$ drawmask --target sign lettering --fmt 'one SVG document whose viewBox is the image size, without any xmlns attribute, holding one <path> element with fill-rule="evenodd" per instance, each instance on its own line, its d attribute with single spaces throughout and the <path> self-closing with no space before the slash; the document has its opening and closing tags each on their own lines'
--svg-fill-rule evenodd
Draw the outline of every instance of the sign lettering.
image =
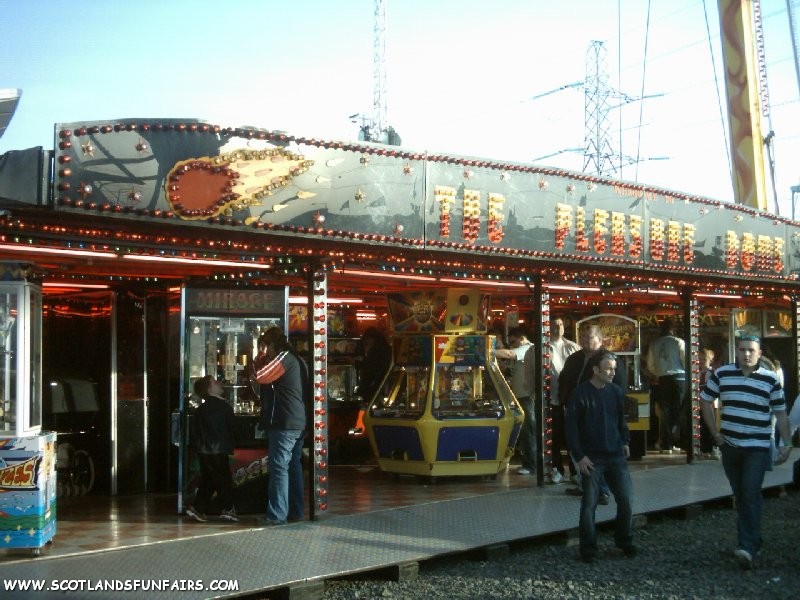
<svg viewBox="0 0 800 600">
<path fill-rule="evenodd" d="M 34 456 L 28 460 L 0 469 L 0 489 L 23 489 L 32 490 L 37 489 L 36 484 L 36 475 L 37 467 L 40 457 Z"/>
<path fill-rule="evenodd" d="M 783 238 L 763 235 L 757 235 L 747 232 L 740 234 L 732 230 L 727 230 L 725 237 L 725 256 L 726 266 L 730 269 L 736 269 L 740 267 L 743 271 L 752 272 L 782 273 L 785 268 L 784 257 L 785 242 Z"/>
<path fill-rule="evenodd" d="M 194 311 L 254 312 L 283 313 L 285 300 L 285 290 L 241 290 L 187 289 L 187 310 Z"/>
<path fill-rule="evenodd" d="M 477 190 L 465 189 L 463 193 L 462 204 L 462 218 L 461 239 L 473 243 L 478 239 L 481 225 L 481 192 Z M 439 207 L 439 236 L 443 238 L 450 238 L 452 215 L 452 211 L 457 199 L 457 189 L 447 186 L 434 186 L 434 201 Z M 501 242 L 504 236 L 502 224 L 504 219 L 503 206 L 505 202 L 505 195 L 489 192 L 487 208 L 487 232 L 489 241 L 496 243 Z"/>
</svg>

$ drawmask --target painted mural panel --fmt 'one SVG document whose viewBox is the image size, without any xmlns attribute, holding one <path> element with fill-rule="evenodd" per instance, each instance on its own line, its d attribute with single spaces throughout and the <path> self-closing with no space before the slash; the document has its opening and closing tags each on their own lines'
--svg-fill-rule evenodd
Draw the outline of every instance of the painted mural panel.
<svg viewBox="0 0 800 600">
<path fill-rule="evenodd" d="M 95 211 L 112 216 L 163 220 L 206 227 L 235 227 L 281 235 L 314 236 L 332 240 L 442 250 L 639 269 L 796 281 L 800 272 L 799 224 L 745 207 L 657 188 L 540 166 L 437 154 L 375 144 L 318 140 L 253 128 L 224 128 L 199 121 L 162 120 L 158 121 L 128 120 L 115 123 L 57 124 L 55 133 L 56 153 L 55 185 L 56 206 L 63 210 Z"/>
<path fill-rule="evenodd" d="M 0 548 L 40 548 L 52 539 L 56 532 L 56 434 L 50 432 L 33 436 L 0 438 Z"/>
</svg>

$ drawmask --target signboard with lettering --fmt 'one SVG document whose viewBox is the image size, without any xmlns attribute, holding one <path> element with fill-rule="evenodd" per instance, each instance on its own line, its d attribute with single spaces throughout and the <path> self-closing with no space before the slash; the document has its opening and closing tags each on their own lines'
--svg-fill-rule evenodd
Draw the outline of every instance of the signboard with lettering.
<svg viewBox="0 0 800 600">
<path fill-rule="evenodd" d="M 525 258 L 532 261 L 589 264 L 639 270 L 796 282 L 800 273 L 800 224 L 747 207 L 659 188 L 534 165 L 438 154 L 375 144 L 318 140 L 252 128 L 223 128 L 203 122 L 171 119 L 157 122 L 136 120 L 114 123 L 70 123 L 56 125 L 56 208 L 130 219 L 152 219 L 190 226 L 246 229 L 255 233 L 323 238 L 347 245 L 356 243 Z"/>
<path fill-rule="evenodd" d="M 578 331 L 582 326 L 597 325 L 602 333 L 603 347 L 610 352 L 617 354 L 638 354 L 640 345 L 639 322 L 632 318 L 614 314 L 599 314 L 580 320 L 576 325 Z"/>
<path fill-rule="evenodd" d="M 274 289 L 232 289 L 210 288 L 186 288 L 186 314 L 221 315 L 232 315 L 241 314 L 265 316 L 270 315 L 284 315 L 288 304 L 288 288 L 283 287 Z M 230 321 L 230 327 L 235 327 L 236 321 Z"/>
</svg>

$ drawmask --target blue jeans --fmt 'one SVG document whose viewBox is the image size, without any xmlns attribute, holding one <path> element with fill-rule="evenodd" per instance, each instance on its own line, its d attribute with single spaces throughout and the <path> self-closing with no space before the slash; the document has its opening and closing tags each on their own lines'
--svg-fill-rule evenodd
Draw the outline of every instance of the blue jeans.
<svg viewBox="0 0 800 600">
<path fill-rule="evenodd" d="M 603 478 L 614 496 L 617 507 L 614 538 L 616 546 L 623 548 L 632 544 L 632 484 L 626 459 L 622 453 L 618 456 L 598 458 L 592 457 L 594 467 L 588 476 L 582 476 L 583 495 L 582 493 L 579 526 L 580 550 L 582 555 L 596 553 L 597 549 L 595 514 Z"/>
<path fill-rule="evenodd" d="M 604 477 L 599 480 L 599 493 L 603 495 L 610 495 L 610 490 L 608 485 Z M 583 475 L 581 474 L 579 469 L 575 465 L 576 475 L 576 484 L 578 489 L 582 491 L 583 490 L 582 479 Z"/>
<path fill-rule="evenodd" d="M 743 449 L 723 443 L 721 450 L 723 467 L 732 489 L 736 503 L 737 515 L 738 547 L 750 553 L 754 559 L 761 546 L 761 523 L 763 499 L 762 494 L 762 486 L 766 470 L 771 470 L 771 459 L 769 449 Z"/>
<path fill-rule="evenodd" d="M 269 430 L 268 435 L 268 468 L 269 472 L 268 495 L 266 518 L 271 521 L 278 523 L 284 523 L 289 519 L 303 519 L 304 513 L 303 475 L 301 458 L 304 434 L 304 430 Z"/>
</svg>

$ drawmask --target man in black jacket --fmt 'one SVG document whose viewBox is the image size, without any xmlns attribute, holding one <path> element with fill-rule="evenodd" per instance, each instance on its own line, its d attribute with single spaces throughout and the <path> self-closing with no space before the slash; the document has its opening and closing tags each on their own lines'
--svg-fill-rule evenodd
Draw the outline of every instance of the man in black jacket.
<svg viewBox="0 0 800 600">
<path fill-rule="evenodd" d="M 233 484 L 228 457 L 234 452 L 234 415 L 231 407 L 222 396 L 224 390 L 220 382 L 209 374 L 195 381 L 194 390 L 202 402 L 193 416 L 190 437 L 198 458 L 200 469 L 200 481 L 194 504 L 187 507 L 186 514 L 198 521 L 206 521 L 205 511 L 209 508 L 212 496 L 216 491 L 218 504 L 222 507 L 220 518 L 230 521 L 238 521 L 233 501 Z"/>
<path fill-rule="evenodd" d="M 622 389 L 612 382 L 618 361 L 614 355 L 603 350 L 591 356 L 585 368 L 592 373 L 590 379 L 578 385 L 571 393 L 565 416 L 567 440 L 570 452 L 582 476 L 583 490 L 579 522 L 580 556 L 586 562 L 594 562 L 597 552 L 597 538 L 595 520 L 595 513 L 600 493 L 601 482 L 605 480 L 613 493 L 617 507 L 615 526 L 615 543 L 627 557 L 634 557 L 638 552 L 632 541 L 632 486 L 627 464 L 629 453 L 629 433 L 625 412 L 625 395 Z"/>
</svg>

